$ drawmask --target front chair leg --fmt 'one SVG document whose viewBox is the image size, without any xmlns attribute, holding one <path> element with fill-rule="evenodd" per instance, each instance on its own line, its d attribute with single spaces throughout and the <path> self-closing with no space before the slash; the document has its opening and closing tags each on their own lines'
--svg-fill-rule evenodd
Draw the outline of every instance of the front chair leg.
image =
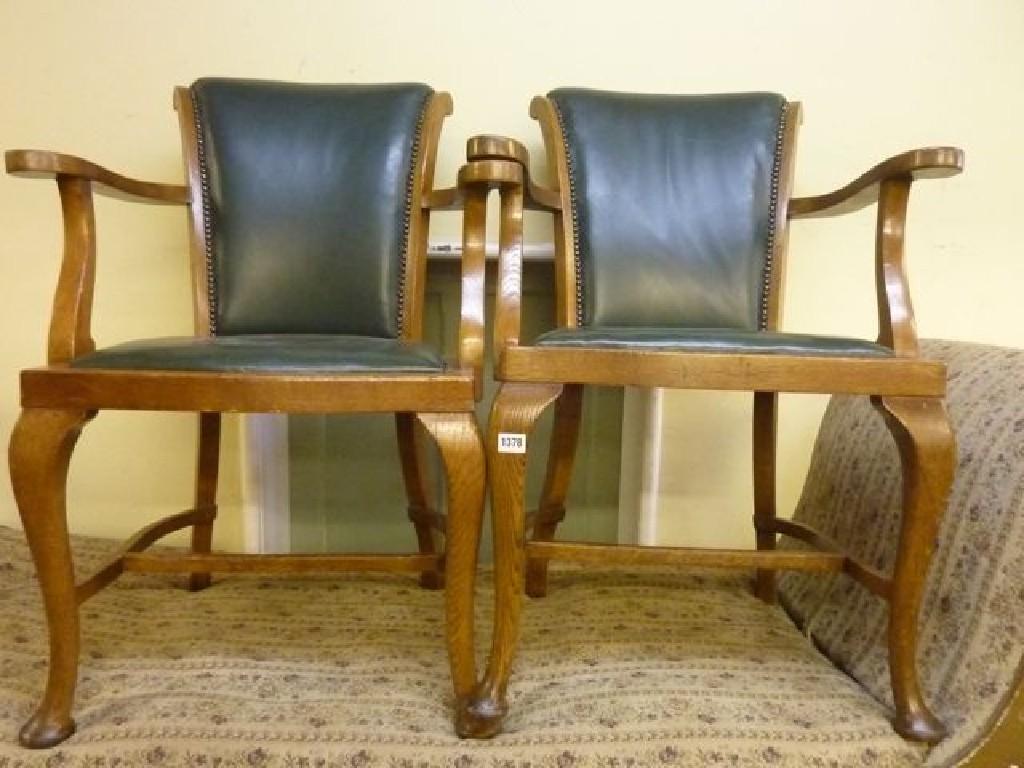
<svg viewBox="0 0 1024 768">
<path fill-rule="evenodd" d="M 416 417 L 434 439 L 440 451 L 446 472 L 448 501 L 446 543 L 446 636 L 457 711 L 470 696 L 476 683 L 474 636 L 474 590 L 485 490 L 486 468 L 479 430 L 474 416 L 469 413 L 419 413 Z"/>
<path fill-rule="evenodd" d="M 583 398 L 583 386 L 578 384 L 567 384 L 556 401 L 545 479 L 531 540 L 538 541 L 551 541 L 558 525 L 565 516 L 565 500 L 569 489 L 579 433 Z M 526 568 L 525 591 L 531 597 L 544 597 L 547 592 L 547 574 L 549 559 L 539 560 L 528 560 Z"/>
<path fill-rule="evenodd" d="M 886 397 L 875 400 L 876 407 L 881 411 L 898 447 L 903 474 L 902 521 L 891 587 L 888 639 L 890 672 L 896 713 L 894 725 L 899 734 L 911 740 L 935 743 L 945 736 L 946 731 L 942 723 L 929 709 L 920 691 L 916 661 L 919 610 L 931 555 L 953 477 L 955 458 L 955 442 L 943 403 L 938 399 L 902 397 Z"/>
<path fill-rule="evenodd" d="M 52 747 L 65 739 L 76 730 L 71 711 L 77 679 L 79 648 L 79 617 L 73 565 L 66 519 L 66 480 L 70 456 L 82 427 L 91 414 L 73 410 L 24 409 L 12 433 L 9 452 L 10 470 L 13 490 L 41 587 L 49 634 L 49 662 L 46 689 L 40 704 L 19 733 L 20 744 L 32 748 Z"/>
<path fill-rule="evenodd" d="M 499 447 L 499 434 L 523 439 L 525 449 L 534 424 L 543 411 L 562 392 L 562 385 L 503 383 L 497 394 L 492 407 L 486 440 L 486 450 L 491 493 L 494 547 L 495 612 L 491 651 L 485 676 L 473 696 L 460 711 L 456 726 L 458 734 L 463 737 L 488 738 L 499 732 L 507 708 L 505 696 L 518 637 L 524 583 L 525 539 L 524 491 L 525 487 L 526 453 L 507 452 Z"/>
</svg>

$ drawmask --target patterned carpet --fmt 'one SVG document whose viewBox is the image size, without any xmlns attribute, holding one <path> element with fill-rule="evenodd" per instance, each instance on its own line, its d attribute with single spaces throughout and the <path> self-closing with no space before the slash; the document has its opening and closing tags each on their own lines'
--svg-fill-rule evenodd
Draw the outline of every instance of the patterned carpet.
<svg viewBox="0 0 1024 768">
<path fill-rule="evenodd" d="M 923 688 L 934 710 L 954 732 L 928 755 L 928 766 L 954 765 L 969 754 L 1001 714 L 1018 681 L 1024 679 L 1024 350 L 930 339 L 922 344 L 925 355 L 945 361 L 948 367 L 948 406 L 958 443 L 958 468 L 932 563 L 919 623 L 921 641 L 918 656 Z M 880 419 L 865 398 L 833 398 L 823 422 L 796 516 L 845 544 L 856 556 L 887 571 L 892 563 L 897 538 L 901 482 L 896 450 Z M 891 701 L 885 639 L 886 604 L 842 575 L 832 582 L 790 572 L 780 578 L 782 594 L 795 617 L 813 616 L 812 635 L 837 663 L 883 701 Z M 1019 763 L 1024 765 L 1024 731 L 1020 732 Z"/>
<path fill-rule="evenodd" d="M 821 657 L 778 608 L 767 607 L 750 596 L 742 576 L 703 572 L 685 574 L 557 571 L 547 599 L 529 601 L 506 733 L 489 743 L 456 740 L 450 724 L 451 699 L 442 639 L 441 594 L 419 589 L 411 577 L 351 576 L 307 579 L 222 578 L 211 589 L 192 595 L 167 577 L 130 575 L 84 605 L 83 658 L 76 707 L 78 733 L 54 750 L 33 753 L 15 746 L 16 730 L 33 705 L 43 682 L 45 635 L 37 592 L 20 532 L 0 528 L 0 747 L 0 766 L 333 766 L 406 768 L 433 766 L 535 768 L 581 766 L 919 766 L 922 753 L 892 734 L 886 709 Z M 74 543 L 82 573 L 112 547 L 110 542 L 80 538 Z M 482 585 L 480 626 L 489 621 L 489 584 Z"/>
</svg>

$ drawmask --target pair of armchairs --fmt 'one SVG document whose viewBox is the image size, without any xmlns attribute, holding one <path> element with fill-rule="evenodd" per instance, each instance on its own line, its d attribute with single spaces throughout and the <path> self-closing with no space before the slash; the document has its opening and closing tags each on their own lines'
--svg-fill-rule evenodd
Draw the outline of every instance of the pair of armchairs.
<svg viewBox="0 0 1024 768">
<path fill-rule="evenodd" d="M 920 695 L 916 666 L 916 619 L 933 539 L 953 474 L 953 439 L 943 405 L 944 366 L 919 357 L 903 261 L 903 225 L 912 181 L 959 172 L 963 155 L 954 148 L 918 150 L 892 158 L 833 194 L 807 199 L 790 197 L 799 106 L 773 94 L 644 97 L 564 88 L 534 102 L 556 184 L 547 188 L 530 180 L 527 150 L 515 140 L 485 136 L 471 139 L 454 189 L 433 188 L 439 131 L 452 99 L 423 85 L 335 86 L 206 79 L 176 90 L 187 185 L 139 183 L 67 154 L 19 150 L 6 152 L 8 172 L 55 177 L 64 213 L 65 252 L 52 311 L 46 366 L 21 372 L 22 413 L 10 441 L 11 480 L 43 592 L 50 639 L 49 677 L 41 703 L 19 736 L 26 747 L 52 747 L 75 731 L 71 711 L 78 671 L 79 606 L 126 570 L 189 573 L 192 590 L 207 587 L 213 571 L 401 570 L 419 572 L 423 586 L 446 589 L 446 633 L 460 736 L 491 736 L 500 729 L 524 593 L 542 596 L 550 559 L 611 563 L 676 563 L 757 569 L 755 592 L 772 601 L 775 570 L 844 571 L 889 603 L 889 656 L 897 731 L 909 739 L 935 742 L 944 731 Z M 582 386 L 592 384 L 743 390 L 754 392 L 755 551 L 613 547 L 551 541 L 562 517 L 580 418 Z M 210 552 L 223 412 L 393 412 L 418 553 L 407 555 L 230 555 Z M 851 556 L 808 525 L 777 519 L 774 493 L 777 395 L 781 391 L 870 395 L 897 441 L 904 476 L 903 519 L 895 568 L 890 576 Z M 143 528 L 96 575 L 76 584 L 65 516 L 65 483 L 71 452 L 82 426 L 102 408 L 197 412 L 199 434 L 194 507 Z M 138 341 L 97 349 L 89 331 L 96 253 L 93 192 L 187 207 L 190 230 L 196 336 Z M 788 220 L 854 210 L 878 202 L 877 270 L 880 335 L 877 342 L 783 333 L 778 329 Z M 444 361 L 422 339 L 427 231 L 432 210 L 463 210 L 462 298 L 457 361 Z M 558 328 L 529 344 L 519 334 L 523 212 L 527 207 L 552 213 L 555 223 Z M 501 383 L 483 439 L 472 412 L 482 390 L 486 202 L 493 189 L 500 191 L 500 263 L 494 323 L 495 376 Z M 474 664 L 473 591 L 487 475 L 494 509 L 496 612 L 491 654 L 482 679 Z M 524 512 L 524 472 L 532 425 L 553 402 L 555 417 L 544 490 L 536 512 Z M 447 480 L 447 515 L 429 505 L 417 432 L 428 432 L 441 452 Z M 180 528 L 192 528 L 191 553 L 145 552 L 154 541 Z M 814 545 L 813 551 L 775 550 L 780 534 Z"/>
</svg>

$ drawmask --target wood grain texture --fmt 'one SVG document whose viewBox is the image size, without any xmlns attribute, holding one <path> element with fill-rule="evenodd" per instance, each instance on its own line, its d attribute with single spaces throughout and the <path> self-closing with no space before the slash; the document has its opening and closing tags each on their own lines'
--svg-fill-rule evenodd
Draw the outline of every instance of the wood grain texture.
<svg viewBox="0 0 1024 768">
<path fill-rule="evenodd" d="M 879 331 L 878 342 L 894 350 L 897 355 L 905 357 L 917 357 L 918 345 L 914 315 L 905 267 L 905 224 L 911 183 L 909 178 L 898 179 L 885 179 L 880 185 L 876 234 L 876 251 L 875 268 Z"/>
<path fill-rule="evenodd" d="M 558 327 L 576 327 L 578 322 L 577 289 L 577 279 L 575 267 L 576 239 L 573 218 L 573 209 L 568 164 L 559 118 L 554 103 L 545 97 L 538 96 L 533 99 L 530 106 L 530 114 L 540 126 L 546 150 L 548 167 L 554 175 L 554 188 L 559 196 L 559 210 L 554 213 L 554 235 L 556 290 L 556 323 Z"/>
<path fill-rule="evenodd" d="M 458 360 L 461 369 L 472 371 L 474 382 L 474 398 L 479 401 L 483 393 L 484 334 L 485 318 L 485 280 L 487 189 L 483 186 L 473 186 L 467 191 L 464 203 L 463 221 L 462 284 L 458 346 Z"/>
<path fill-rule="evenodd" d="M 530 437 L 537 418 L 561 394 L 562 386 L 555 384 L 527 384 L 513 383 L 501 385 L 492 405 L 485 444 L 493 514 L 495 597 L 495 614 L 491 649 L 485 674 L 473 694 L 461 703 L 457 714 L 456 729 L 461 737 L 487 738 L 497 734 L 507 709 L 506 694 L 512 661 L 518 639 L 525 575 L 525 471 L 527 454 L 498 452 L 498 433 L 517 433 L 525 436 L 527 451 L 530 446 Z"/>
<path fill-rule="evenodd" d="M 879 202 L 876 250 L 880 342 L 895 351 L 892 357 L 854 357 L 680 352 L 668 350 L 532 347 L 521 344 L 521 218 L 532 199 L 526 147 L 514 140 L 493 136 L 475 136 L 466 147 L 472 159 L 502 159 L 524 167 L 523 182 L 502 188 L 501 225 L 504 235 L 495 327 L 495 375 L 508 401 L 492 409 L 488 449 L 495 514 L 496 580 L 499 600 L 491 662 L 475 706 L 468 709 L 459 732 L 489 737 L 498 730 L 505 706 L 504 691 L 515 642 L 524 556 L 530 560 L 527 588 L 531 596 L 544 594 L 543 562 L 554 557 L 597 563 L 686 563 L 758 568 L 754 590 L 764 600 L 774 600 L 774 569 L 798 566 L 846 573 L 891 604 L 892 638 L 890 648 L 899 732 L 912 740 L 935 741 L 942 729 L 926 707 L 917 689 L 912 622 L 916 620 L 920 584 L 912 580 L 906 564 L 890 578 L 839 550 L 818 533 L 776 518 L 778 392 L 869 395 L 900 410 L 895 418 L 908 491 L 900 556 L 925 571 L 929 555 L 922 541 L 938 506 L 922 488 L 942 488 L 943 445 L 938 414 L 946 385 L 944 364 L 919 358 L 903 258 L 906 201 L 913 179 L 949 176 L 963 168 L 962 151 L 949 147 L 916 150 L 888 159 L 839 190 L 819 197 L 791 198 L 801 105 L 796 102 L 786 104 L 777 165 L 773 170 L 775 218 L 769 238 L 761 321 L 765 331 L 781 329 L 789 219 L 849 212 Z M 639 550 L 549 541 L 564 511 L 554 491 L 528 519 L 535 541 L 525 542 L 520 469 L 511 455 L 494 453 L 495 424 L 515 423 L 520 411 L 534 416 L 556 389 L 530 389 L 530 384 L 564 388 L 597 385 L 745 391 L 754 392 L 753 455 L 756 551 Z M 559 204 L 533 206 L 553 212 L 557 327 L 574 327 L 578 322 L 576 251 L 570 171 L 557 108 L 548 98 L 536 97 L 529 112 L 539 122 Z M 786 532 L 814 546 L 815 552 L 776 551 L 776 536 Z M 568 471 L 572 464 L 568 421 L 561 451 L 551 449 L 555 465 Z M 920 417 L 899 404 L 929 402 L 930 416 Z"/>
<path fill-rule="evenodd" d="M 904 738 L 933 743 L 945 736 L 945 727 L 927 706 L 919 687 L 917 669 L 918 612 L 940 519 L 945 509 L 955 466 L 955 442 L 943 402 L 939 399 L 896 397 L 873 398 L 873 403 L 883 415 L 899 451 L 903 474 L 902 520 L 891 588 L 888 638 L 890 673 L 896 710 L 894 727 Z"/>
<path fill-rule="evenodd" d="M 66 480 L 71 453 L 89 414 L 81 410 L 51 410 L 27 409 L 23 410 L 11 436 L 9 458 L 12 487 L 41 587 L 49 637 L 49 659 L 46 687 L 39 705 L 19 732 L 19 743 L 29 748 L 46 748 L 61 742 L 75 731 L 71 711 L 77 680 L 79 649 L 79 611 L 66 517 Z"/>
<path fill-rule="evenodd" d="M 499 242 L 499 258 L 492 347 L 495 372 L 499 368 L 501 351 L 519 344 L 521 337 L 523 229 L 522 188 L 514 186 L 502 189 L 500 199 Z"/>
<path fill-rule="evenodd" d="M 187 187 L 179 185 L 140 181 L 121 175 L 80 157 L 52 151 L 21 149 L 5 151 L 5 167 L 9 174 L 33 178 L 53 178 L 70 177 L 77 178 L 93 183 L 97 192 L 132 201 L 171 204 L 186 204 L 189 200 Z"/>
<path fill-rule="evenodd" d="M 76 595 L 79 604 L 83 603 L 111 583 L 124 572 L 124 561 L 127 554 L 141 551 L 168 534 L 186 527 L 212 523 L 216 511 L 208 508 L 196 508 L 165 517 L 146 526 L 131 536 L 114 556 L 91 576 L 76 587 Z"/>
<path fill-rule="evenodd" d="M 432 190 L 439 138 L 444 118 L 452 113 L 453 107 L 451 96 L 444 92 L 436 92 L 429 97 L 424 111 L 419 139 L 419 151 L 413 171 L 412 190 L 409 213 L 409 229 L 405 245 L 404 270 L 402 285 L 402 299 L 403 305 L 401 337 L 413 341 L 421 341 L 423 332 L 422 319 L 426 285 L 426 259 L 430 214 L 430 210 L 422 205 L 423 196 Z"/>
<path fill-rule="evenodd" d="M 64 252 L 52 307 L 48 339 L 47 360 L 50 365 L 63 363 L 96 349 L 91 334 L 91 320 L 96 268 L 96 226 L 91 187 L 89 181 L 79 178 L 61 176 L 57 181 L 62 210 L 64 235 Z"/>
<path fill-rule="evenodd" d="M 211 302 L 209 281 L 210 269 L 206 244 L 207 224 L 203 198 L 195 106 L 190 88 L 179 86 L 174 88 L 173 105 L 178 117 L 186 185 L 188 190 L 188 230 L 194 329 L 197 336 L 209 336 L 211 332 Z"/>
<path fill-rule="evenodd" d="M 558 191 L 539 184 L 531 177 L 529 155 L 525 146 L 517 140 L 508 137 L 489 135 L 473 136 L 467 142 L 467 159 L 471 161 L 491 159 L 506 160 L 517 163 L 521 167 L 523 176 L 524 207 L 529 210 L 536 210 L 555 213 L 561 210 L 561 200 Z"/>
<path fill-rule="evenodd" d="M 784 299 L 784 288 L 788 254 L 789 219 L 788 212 L 795 171 L 798 132 L 802 119 L 802 105 L 798 102 L 787 102 L 784 108 L 784 127 L 780 152 L 776 196 L 776 205 L 770 251 L 767 266 L 769 270 L 764 283 L 768 292 L 765 305 L 764 330 L 777 331 L 782 328 Z"/>
<path fill-rule="evenodd" d="M 415 530 L 419 552 L 425 555 L 436 555 L 437 550 L 432 519 L 439 516 L 431 506 L 422 443 L 419 433 L 421 429 L 413 413 L 395 413 L 395 419 L 397 440 L 404 487 L 408 503 L 407 515 Z M 441 589 L 444 584 L 444 573 L 438 568 L 422 571 L 419 584 L 426 589 Z"/>
<path fill-rule="evenodd" d="M 198 425 L 194 509 L 209 511 L 208 517 L 196 521 L 192 532 L 191 549 L 194 554 L 208 554 L 211 550 L 213 525 L 217 512 L 217 496 L 221 435 L 221 413 L 200 413 L 198 417 Z M 211 585 L 209 573 L 192 573 L 189 580 L 189 590 L 198 591 Z"/>
<path fill-rule="evenodd" d="M 431 210 L 468 208 L 459 357 L 457 369 L 423 373 L 308 374 L 301 369 L 265 373 L 140 370 L 101 370 L 70 367 L 69 363 L 94 348 L 89 329 L 95 275 L 96 233 L 91 191 L 189 206 L 191 281 L 196 335 L 207 336 L 213 332 L 207 238 L 215 223 L 204 210 L 196 109 L 190 89 L 178 87 L 174 99 L 181 130 L 186 186 L 150 184 L 122 177 L 79 158 L 53 153 L 11 151 L 5 157 L 10 173 L 56 176 L 64 213 L 65 254 L 52 314 L 47 367 L 21 372 L 21 396 L 26 408 L 12 441 L 11 468 L 18 503 L 36 557 L 51 633 L 51 673 L 41 705 L 21 732 L 24 744 L 40 747 L 56 745 L 74 731 L 71 713 L 78 653 L 78 601 L 87 599 L 127 570 L 189 573 L 192 590 L 208 586 L 211 571 L 276 573 L 351 570 L 420 571 L 423 584 L 440 588 L 445 560 L 456 574 L 446 597 L 451 668 L 457 696 L 467 698 L 476 680 L 472 649 L 473 581 L 485 483 L 485 461 L 473 409 L 482 388 L 485 202 L 488 192 L 505 184 L 522 185 L 522 167 L 517 163 L 495 159 L 467 163 L 454 189 L 432 189 L 441 124 L 453 105 L 446 93 L 434 93 L 426 102 L 414 164 L 402 287 L 401 337 L 418 341 L 422 333 L 427 237 Z M 236 555 L 211 553 L 212 525 L 215 517 L 222 413 L 342 413 L 395 412 L 411 519 L 417 531 L 420 553 L 404 555 Z M 100 409 L 173 410 L 200 414 L 194 509 L 145 526 L 95 576 L 74 587 L 64 510 L 64 484 L 74 439 L 83 421 Z M 449 523 L 428 506 L 416 433 L 431 434 L 442 452 L 448 479 Z M 168 532 L 192 526 L 192 553 L 146 553 L 141 551 Z M 448 552 L 438 554 L 432 536 L 437 527 L 448 533 Z"/>
<path fill-rule="evenodd" d="M 504 350 L 496 376 L 500 380 L 661 387 L 688 389 L 937 396 L 945 393 L 945 366 L 940 362 L 911 358 L 857 358 L 708 353 L 679 353 L 663 351 L 538 347 L 509 347 Z"/>
<path fill-rule="evenodd" d="M 581 421 L 583 400 L 583 387 L 578 385 L 566 385 L 554 405 L 554 416 L 549 446 L 547 466 L 538 509 L 533 519 L 531 542 L 551 541 L 559 524 L 566 515 L 565 503 L 571 480 Z M 530 559 L 528 547 L 525 580 L 525 593 L 531 597 L 543 597 L 547 591 L 547 559 Z"/>
<path fill-rule="evenodd" d="M 806 570 L 828 572 L 839 572 L 843 570 L 844 555 L 831 552 L 775 551 L 615 545 L 572 542 L 531 541 L 525 545 L 528 556 L 545 560 L 555 559 L 596 565 L 693 566 L 712 568 L 749 568 L 758 566 L 783 570 Z"/>
<path fill-rule="evenodd" d="M 846 214 L 861 209 L 878 201 L 881 182 L 886 179 L 905 178 L 909 180 L 944 178 L 961 173 L 964 165 L 964 152 L 957 147 L 931 147 L 911 150 L 889 158 L 870 169 L 843 187 L 827 194 L 790 199 L 788 212 L 789 218 L 813 218 Z"/>
<path fill-rule="evenodd" d="M 752 450 L 755 544 L 758 551 L 773 551 L 776 546 L 776 534 L 772 526 L 776 518 L 777 435 L 778 417 L 778 392 L 755 392 L 753 397 L 752 436 Z M 775 579 L 772 570 L 758 569 L 755 575 L 754 588 L 755 594 L 766 603 L 775 603 Z"/>
<path fill-rule="evenodd" d="M 404 554 L 235 554 L 228 553 L 186 554 L 162 552 L 129 552 L 123 556 L 124 571 L 132 572 L 169 573 L 204 573 L 211 572 L 280 574 L 285 573 L 341 572 L 413 572 L 436 568 L 439 560 L 438 555 Z"/>
<path fill-rule="evenodd" d="M 797 539 L 811 545 L 814 549 L 824 552 L 839 553 L 844 556 L 843 571 L 878 596 L 888 600 L 891 592 L 891 580 L 875 568 L 855 559 L 842 549 L 837 542 L 807 524 L 787 519 L 777 518 L 770 521 L 761 521 L 766 530 Z"/>
<path fill-rule="evenodd" d="M 474 595 L 477 559 L 483 513 L 486 471 L 484 453 L 476 420 L 470 412 L 444 414 L 417 414 L 418 421 L 433 438 L 441 454 L 445 469 L 448 506 L 445 558 L 446 591 L 445 596 L 446 615 L 445 630 L 453 685 L 456 698 L 456 719 L 466 702 L 470 700 L 477 681 L 474 642 Z"/>
<path fill-rule="evenodd" d="M 474 402 L 474 383 L 471 375 L 459 372 L 430 374 L 365 374 L 314 376 L 295 373 L 283 374 L 209 373 L 182 371 L 129 371 L 55 367 L 24 370 L 21 375 L 23 405 L 27 407 L 71 407 L 87 409 L 160 410 L 254 413 L 288 412 L 293 413 L 424 411 L 470 411 Z"/>
</svg>

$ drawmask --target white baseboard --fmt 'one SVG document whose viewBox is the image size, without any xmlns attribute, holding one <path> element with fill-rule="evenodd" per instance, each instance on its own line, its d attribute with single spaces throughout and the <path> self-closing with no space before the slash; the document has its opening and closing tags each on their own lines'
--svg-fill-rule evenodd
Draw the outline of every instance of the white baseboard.
<svg viewBox="0 0 1024 768">
<path fill-rule="evenodd" d="M 245 546 L 247 553 L 287 553 L 290 549 L 290 521 L 288 423 L 287 414 L 247 414 L 242 417 L 242 459 L 243 511 Z"/>
</svg>

